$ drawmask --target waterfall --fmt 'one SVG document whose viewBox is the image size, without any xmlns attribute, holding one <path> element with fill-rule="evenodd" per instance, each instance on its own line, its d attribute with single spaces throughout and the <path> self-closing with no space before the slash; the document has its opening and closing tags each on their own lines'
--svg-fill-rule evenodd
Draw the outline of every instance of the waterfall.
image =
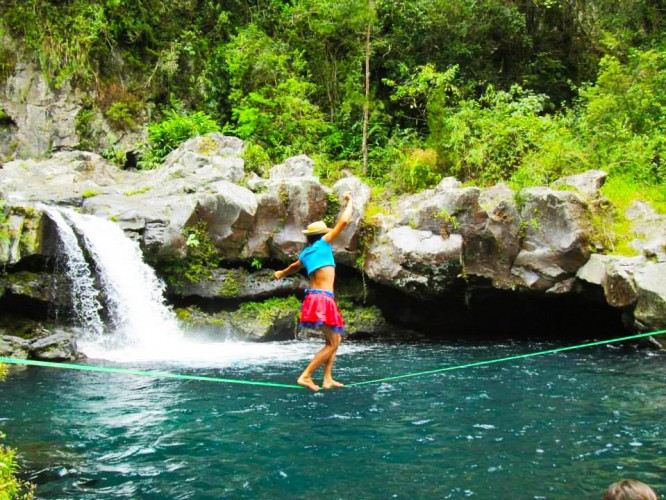
<svg viewBox="0 0 666 500">
<path fill-rule="evenodd" d="M 43 205 L 39 206 L 56 225 L 64 253 L 66 274 L 70 282 L 73 311 L 77 321 L 83 329 L 85 339 L 94 341 L 101 338 L 104 330 L 104 325 L 100 315 L 101 305 L 98 299 L 99 292 L 96 288 L 93 276 L 74 232 L 57 209 Z"/>
<path fill-rule="evenodd" d="M 90 215 L 80 214 L 70 209 L 62 209 L 64 216 L 82 236 L 86 246 L 96 264 L 98 274 L 108 304 L 109 314 L 114 331 L 114 347 L 157 348 L 181 336 L 174 313 L 164 303 L 164 285 L 157 277 L 152 268 L 144 262 L 139 245 L 128 237 L 118 225 L 110 221 Z"/>
<path fill-rule="evenodd" d="M 138 244 L 127 236 L 117 224 L 95 216 L 80 214 L 68 208 L 41 206 L 55 223 L 67 258 L 67 272 L 72 284 L 73 307 L 86 332 L 78 342 L 79 349 L 90 358 L 125 363 L 175 363 L 199 367 L 242 365 L 260 365 L 271 360 L 283 362 L 308 359 L 313 348 L 307 342 L 267 343 L 258 344 L 225 339 L 221 341 L 199 340 L 184 336 L 179 329 L 175 315 L 164 303 L 164 285 L 145 262 Z M 105 326 L 99 316 L 102 301 L 110 324 Z M 94 269 L 90 270 L 89 261 L 94 262 Z"/>
</svg>

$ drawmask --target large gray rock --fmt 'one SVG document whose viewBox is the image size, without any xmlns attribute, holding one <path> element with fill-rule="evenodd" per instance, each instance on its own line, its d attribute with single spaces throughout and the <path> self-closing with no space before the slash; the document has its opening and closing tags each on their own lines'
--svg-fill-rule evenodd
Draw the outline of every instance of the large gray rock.
<svg viewBox="0 0 666 500">
<path fill-rule="evenodd" d="M 659 214 L 650 206 L 646 203 L 641 201 L 636 201 L 625 213 L 631 224 L 631 229 L 636 238 L 631 242 L 631 246 L 638 252 L 649 258 L 655 259 L 659 262 L 666 262 L 666 215 Z"/>
<path fill-rule="evenodd" d="M 276 165 L 269 170 L 269 180 L 282 180 L 297 177 L 314 177 L 314 161 L 306 155 L 301 155 L 289 158 L 282 164 Z"/>
<path fill-rule="evenodd" d="M 91 105 L 98 100 L 93 88 L 79 89 L 68 81 L 62 82 L 58 88 L 48 84 L 43 72 L 32 63 L 19 61 L 0 92 L 2 107 L 7 114 L 6 125 L 0 125 L 0 162 L 20 158 L 41 157 L 54 150 L 79 148 L 92 149 L 99 152 L 113 149 L 126 152 L 136 151 L 138 145 L 145 141 L 145 128 L 137 126 L 114 127 L 101 110 Z M 148 104 L 135 111 L 137 123 L 148 123 L 153 106 Z M 13 52 L 21 53 L 16 43 L 1 34 L 0 42 L 7 47 L 14 46 Z"/>
<path fill-rule="evenodd" d="M 592 229 L 591 216 L 584 198 L 578 193 L 571 191 L 557 191 L 542 187 L 524 189 L 518 194 L 523 203 L 520 213 L 523 234 L 520 252 L 513 263 L 512 274 L 519 283 L 532 290 L 560 292 L 568 291 L 569 287 L 555 286 L 563 283 L 572 283 L 571 279 L 577 271 L 589 258 L 588 245 Z"/>
<path fill-rule="evenodd" d="M 520 229 L 522 220 L 515 199 L 515 194 L 507 185 L 499 184 L 482 191 L 478 199 L 478 207 L 483 213 L 474 231 L 469 232 L 465 240 L 464 256 L 465 272 L 471 276 L 477 276 L 491 279 L 494 287 L 499 288 L 510 288 L 516 285 L 511 274 L 513 264 L 521 248 Z"/>
<path fill-rule="evenodd" d="M 431 231 L 413 229 L 407 226 L 399 226 L 380 234 L 368 250 L 365 271 L 370 278 L 380 283 L 411 293 L 416 293 L 425 296 L 436 296 L 445 292 L 460 274 L 463 240 L 460 235 L 455 234 L 445 238 Z"/>
<path fill-rule="evenodd" d="M 312 221 L 323 219 L 326 213 L 327 203 L 326 191 L 316 178 L 305 177 L 301 178 L 286 178 L 282 180 L 269 181 L 264 191 L 258 194 L 258 205 L 256 217 L 248 233 L 248 243 L 244 256 L 263 258 L 270 256 L 285 261 L 294 260 L 306 244 L 306 238 L 301 231 Z"/>
<path fill-rule="evenodd" d="M 163 166 L 148 176 L 151 180 L 146 184 L 154 189 L 163 189 L 172 193 L 192 187 L 193 180 L 199 187 L 221 180 L 238 183 L 244 178 L 244 161 L 241 157 L 244 150 L 244 142 L 240 139 L 214 132 L 188 140 L 168 155 L 164 162 Z"/>
<path fill-rule="evenodd" d="M 638 330 L 661 330 L 666 329 L 666 263 L 659 263 L 649 262 L 635 270 L 634 279 L 636 284 L 637 294 L 636 306 L 634 310 L 635 325 Z"/>
<path fill-rule="evenodd" d="M 501 184 L 486 190 L 470 187 L 462 187 L 459 182 L 452 178 L 444 178 L 436 188 L 403 198 L 399 205 L 398 223 L 417 229 L 431 231 L 446 237 L 452 234 L 461 235 L 464 241 L 463 258 L 464 270 L 467 275 L 490 278 L 497 287 L 509 287 L 514 285 L 510 270 L 520 248 L 519 231 L 521 220 L 515 201 L 515 193 L 505 185 Z"/>
<path fill-rule="evenodd" d="M 578 279 L 587 283 L 602 287 L 607 303 L 631 313 L 629 318 L 633 328 L 639 331 L 653 331 L 666 329 L 666 263 L 651 262 L 643 256 L 633 257 L 625 257 L 598 255 L 592 255 L 588 262 L 580 268 L 577 274 Z M 665 345 L 664 338 L 657 337 Z"/>
<path fill-rule="evenodd" d="M 81 358 L 83 356 L 78 352 L 75 338 L 72 333 L 62 331 L 39 338 L 30 342 L 30 358 L 35 359 L 49 361 L 73 361 Z"/>
<path fill-rule="evenodd" d="M 0 171 L 0 192 L 8 202 L 14 204 L 28 201 L 58 204 L 79 205 L 84 198 L 104 193 L 123 193 L 123 184 L 133 177 L 128 173 L 120 170 L 97 154 L 79 151 L 68 151 L 54 154 L 51 158 L 40 160 L 18 160 L 6 163 Z"/>
</svg>

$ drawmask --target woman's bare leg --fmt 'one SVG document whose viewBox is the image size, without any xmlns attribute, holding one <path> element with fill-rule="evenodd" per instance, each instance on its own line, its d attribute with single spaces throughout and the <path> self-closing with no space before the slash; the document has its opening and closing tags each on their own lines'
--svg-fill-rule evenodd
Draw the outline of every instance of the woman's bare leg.
<svg viewBox="0 0 666 500">
<path fill-rule="evenodd" d="M 333 379 L 332 375 L 332 371 L 338 348 L 342 340 L 342 336 L 326 326 L 323 330 L 328 343 L 330 343 L 335 349 L 332 354 L 325 363 L 323 387 L 325 389 L 344 387 L 345 385 Z"/>
<path fill-rule="evenodd" d="M 300 376 L 297 381 L 298 384 L 306 387 L 316 392 L 321 388 L 312 380 L 312 375 L 320 366 L 328 361 L 332 356 L 334 357 L 340 342 L 340 334 L 334 334 L 330 328 L 325 326 L 321 328 L 324 333 L 326 341 L 326 345 L 318 352 Z M 337 343 L 334 335 L 338 336 Z"/>
</svg>

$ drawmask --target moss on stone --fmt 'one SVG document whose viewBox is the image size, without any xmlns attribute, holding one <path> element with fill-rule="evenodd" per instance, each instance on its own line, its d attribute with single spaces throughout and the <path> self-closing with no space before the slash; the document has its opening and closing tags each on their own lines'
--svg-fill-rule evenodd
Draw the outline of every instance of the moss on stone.
<svg viewBox="0 0 666 500">
<path fill-rule="evenodd" d="M 256 321 L 263 325 L 269 325 L 278 317 L 290 314 L 297 315 L 300 308 L 300 301 L 294 296 L 290 296 L 285 298 L 277 297 L 258 302 L 246 302 L 241 305 L 234 316 L 238 319 L 248 321 Z"/>
<path fill-rule="evenodd" d="M 229 270 L 220 284 L 218 288 L 218 294 L 223 297 L 228 298 L 233 298 L 238 296 L 243 284 L 247 279 L 247 273 L 243 270 L 239 269 L 237 270 Z"/>
</svg>

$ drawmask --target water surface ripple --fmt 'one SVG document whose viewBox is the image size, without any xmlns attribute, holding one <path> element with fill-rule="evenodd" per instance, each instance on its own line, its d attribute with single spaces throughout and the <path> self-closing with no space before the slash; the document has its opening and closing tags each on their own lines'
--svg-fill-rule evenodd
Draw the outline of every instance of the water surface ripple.
<svg viewBox="0 0 666 500">
<path fill-rule="evenodd" d="M 10 444 L 20 449 L 28 478 L 38 484 L 38 498 L 176 498 L 344 498 L 600 498 L 607 485 L 626 476 L 642 480 L 666 494 L 666 355 L 614 346 L 604 346 L 384 383 L 373 384 L 316 394 L 296 390 L 195 382 L 30 367 L 13 374 L 0 387 L 0 429 L 8 434 Z M 555 343 L 506 342 L 501 344 L 423 343 L 369 343 L 342 353 L 338 359 L 338 378 L 351 382 L 555 348 Z M 143 363 L 131 366 L 140 369 L 157 369 L 233 378 L 291 382 L 318 345 L 275 343 L 273 348 L 285 355 L 269 356 L 264 362 L 251 356 L 221 368 Z"/>
</svg>

